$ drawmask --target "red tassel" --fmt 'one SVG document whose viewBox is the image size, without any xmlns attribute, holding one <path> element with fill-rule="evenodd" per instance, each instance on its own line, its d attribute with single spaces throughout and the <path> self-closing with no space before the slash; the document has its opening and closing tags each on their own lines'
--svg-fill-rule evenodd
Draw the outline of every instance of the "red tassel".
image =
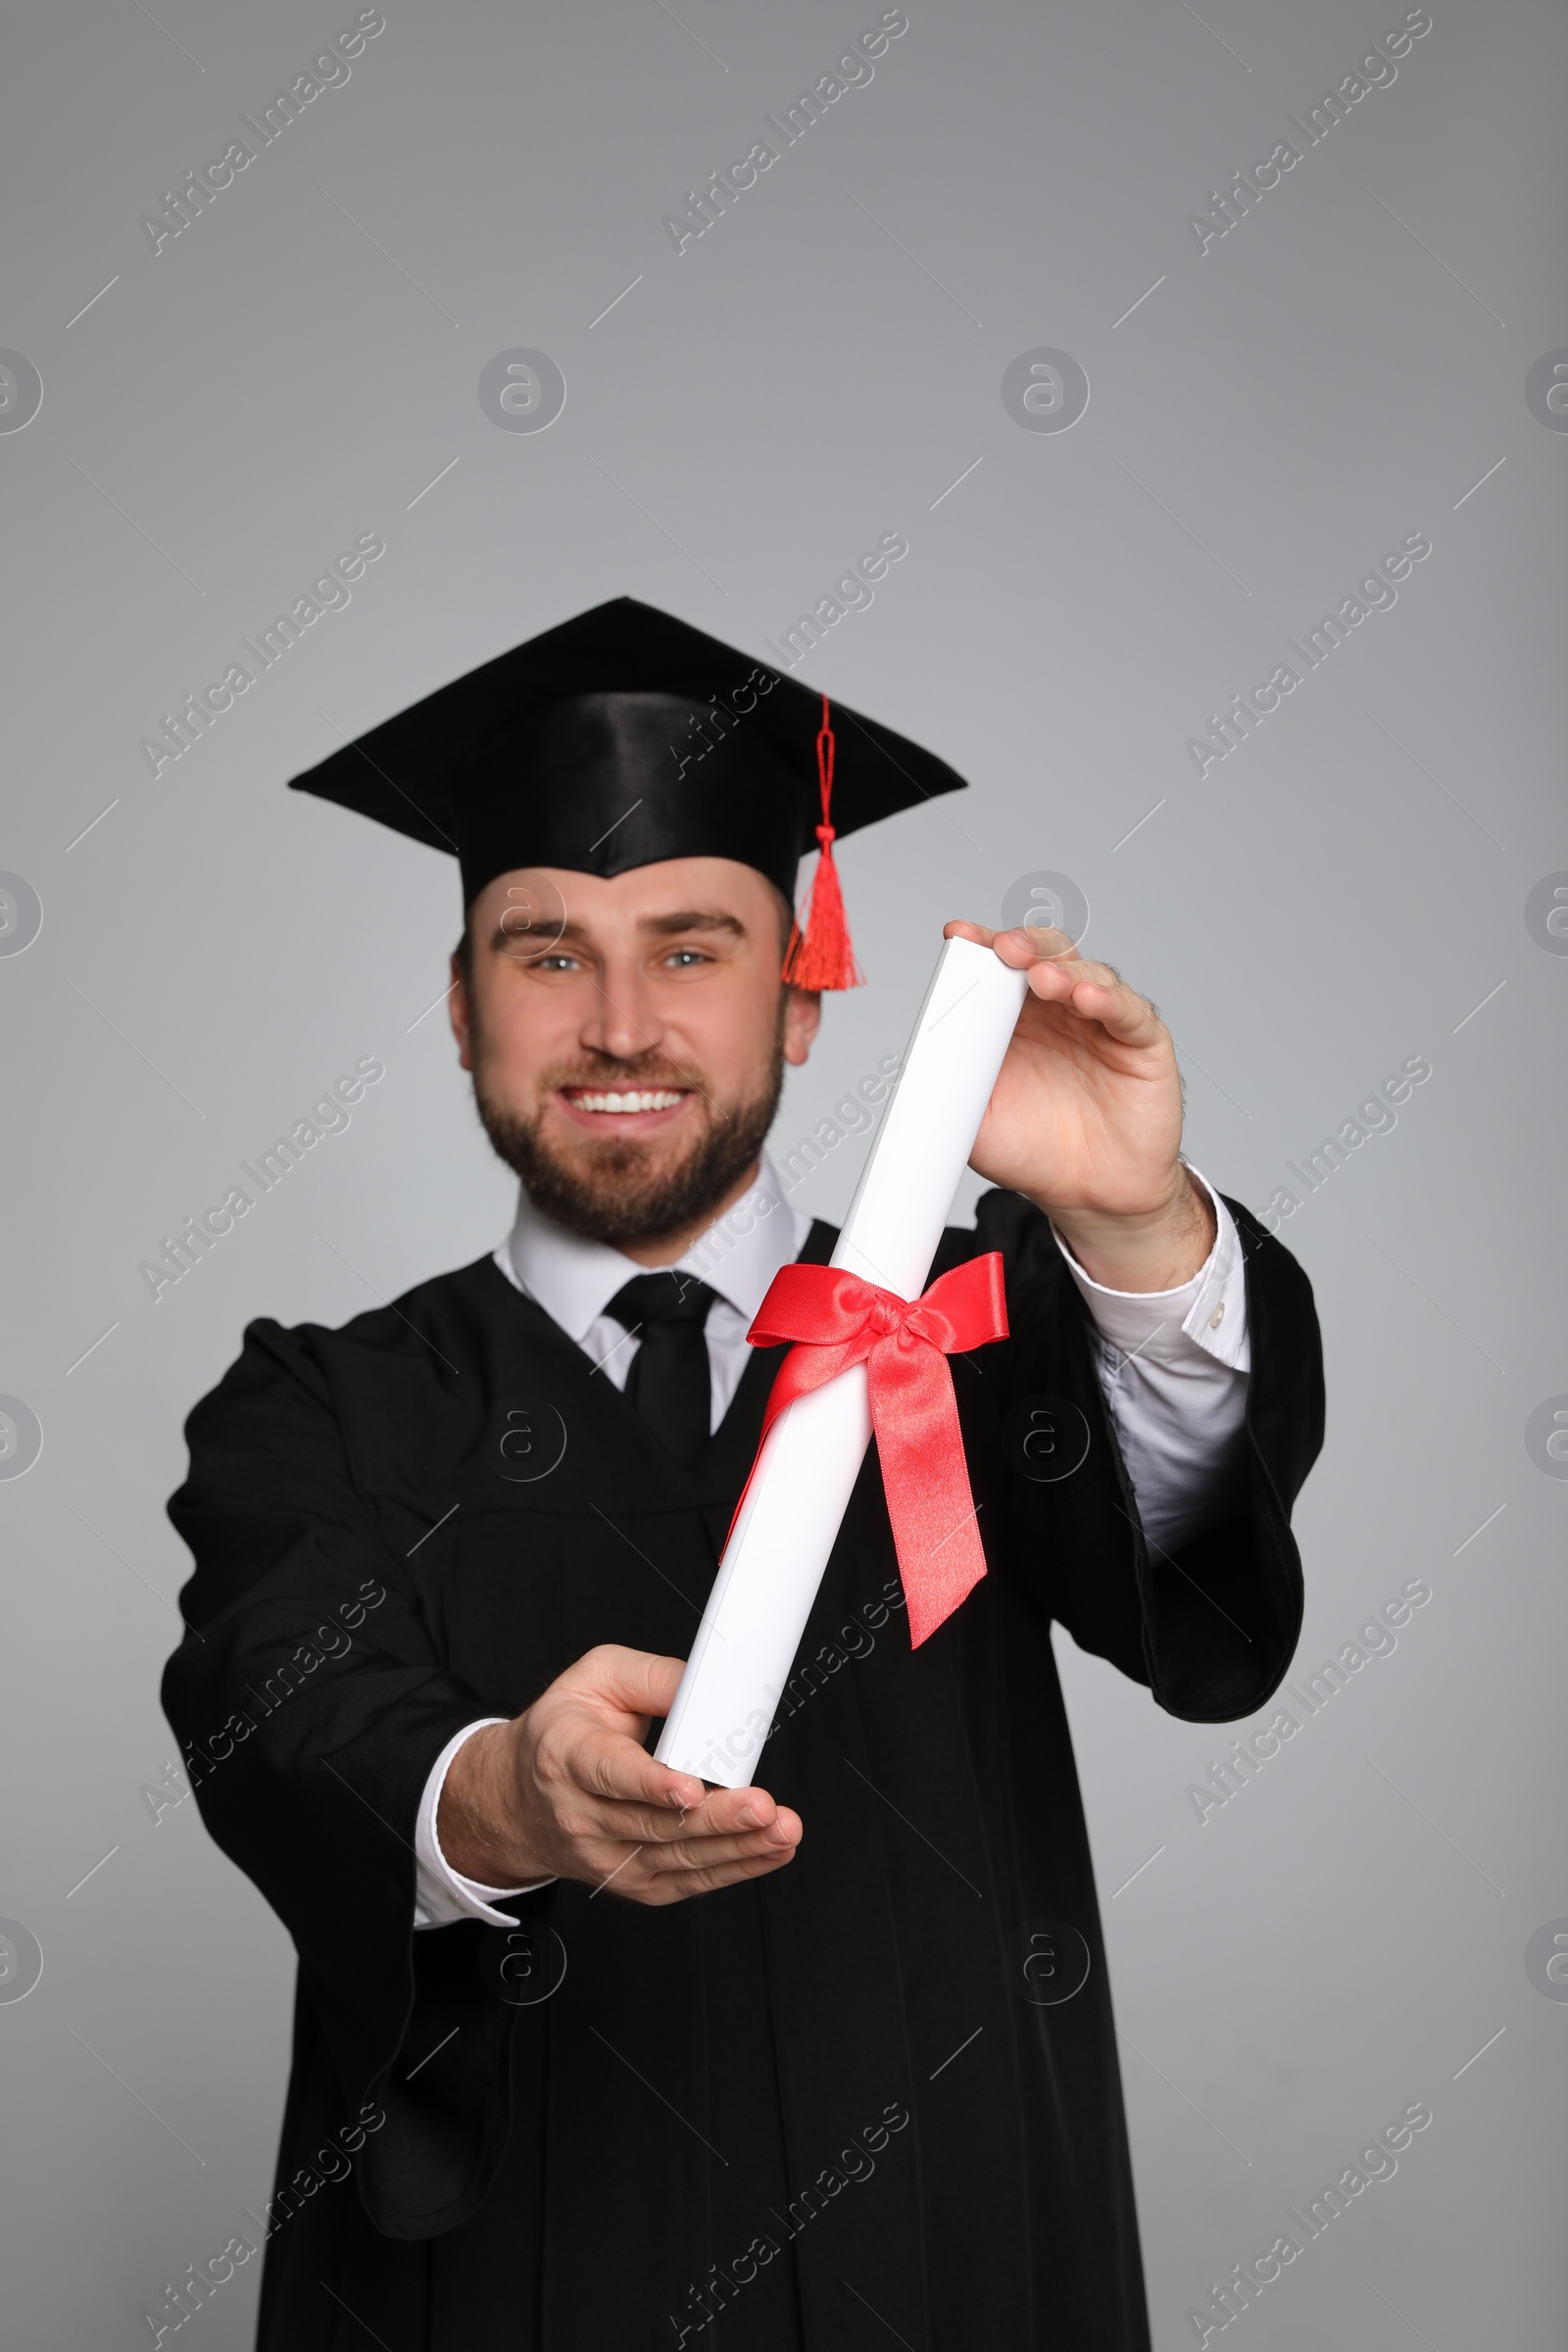
<svg viewBox="0 0 1568 2352">
<path fill-rule="evenodd" d="M 820 855 L 809 897 L 805 924 L 794 922 L 781 975 L 785 981 L 808 991 L 840 990 L 864 984 L 856 962 L 833 850 L 835 831 L 830 820 L 835 740 L 830 723 L 829 699 L 824 693 L 822 722 L 816 741 L 822 819 L 815 829 Z"/>
</svg>

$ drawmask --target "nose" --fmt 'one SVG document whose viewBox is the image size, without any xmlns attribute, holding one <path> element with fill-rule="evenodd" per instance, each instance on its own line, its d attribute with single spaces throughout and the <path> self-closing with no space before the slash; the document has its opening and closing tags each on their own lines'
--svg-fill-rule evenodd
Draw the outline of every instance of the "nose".
<svg viewBox="0 0 1568 2352">
<path fill-rule="evenodd" d="M 631 1061 L 662 1045 L 664 1028 L 656 1011 L 636 961 L 609 959 L 599 972 L 588 975 L 589 997 L 578 1038 L 584 1049 L 618 1060 Z"/>
</svg>

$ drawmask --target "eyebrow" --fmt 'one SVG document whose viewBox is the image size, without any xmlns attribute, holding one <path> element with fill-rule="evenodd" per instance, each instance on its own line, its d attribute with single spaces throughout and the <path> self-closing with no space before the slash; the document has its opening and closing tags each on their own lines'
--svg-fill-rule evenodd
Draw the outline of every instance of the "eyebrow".
<svg viewBox="0 0 1568 2352">
<path fill-rule="evenodd" d="M 639 928 L 662 938 L 691 931 L 708 932 L 720 931 L 743 939 L 746 935 L 745 925 L 732 914 L 714 911 L 683 910 L 661 916 L 646 916 L 640 919 Z"/>
<path fill-rule="evenodd" d="M 721 932 L 743 940 L 747 935 L 746 926 L 732 914 L 710 910 L 679 910 L 666 914 L 640 917 L 638 929 L 657 938 L 666 938 L 697 932 Z M 570 918 L 546 942 L 541 940 L 538 953 L 543 954 L 563 942 L 591 946 L 593 933 L 588 925 Z M 490 943 L 495 950 L 516 945 L 521 934 L 508 932 L 498 923 Z"/>
</svg>

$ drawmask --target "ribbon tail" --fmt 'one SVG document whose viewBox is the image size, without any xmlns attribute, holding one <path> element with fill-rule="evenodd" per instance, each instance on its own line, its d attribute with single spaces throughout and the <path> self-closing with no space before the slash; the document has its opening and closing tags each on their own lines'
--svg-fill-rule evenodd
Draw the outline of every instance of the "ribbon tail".
<svg viewBox="0 0 1568 2352">
<path fill-rule="evenodd" d="M 949 1365 L 935 1350 L 922 1348 L 912 1355 L 886 1346 L 873 1350 L 869 1362 L 871 1409 L 902 1581 L 906 1598 L 912 1648 L 917 1647 L 953 1614 L 987 1572 Z"/>
</svg>

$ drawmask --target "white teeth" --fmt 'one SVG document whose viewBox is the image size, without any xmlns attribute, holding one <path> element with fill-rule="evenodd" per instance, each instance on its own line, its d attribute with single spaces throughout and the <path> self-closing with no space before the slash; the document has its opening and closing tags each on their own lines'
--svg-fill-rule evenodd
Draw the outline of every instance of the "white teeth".
<svg viewBox="0 0 1568 2352">
<path fill-rule="evenodd" d="M 579 1109 L 595 1112 L 625 1113 L 653 1111 L 676 1107 L 684 1098 L 680 1092 L 662 1091 L 590 1093 L 573 1089 L 568 1098 Z"/>
</svg>

